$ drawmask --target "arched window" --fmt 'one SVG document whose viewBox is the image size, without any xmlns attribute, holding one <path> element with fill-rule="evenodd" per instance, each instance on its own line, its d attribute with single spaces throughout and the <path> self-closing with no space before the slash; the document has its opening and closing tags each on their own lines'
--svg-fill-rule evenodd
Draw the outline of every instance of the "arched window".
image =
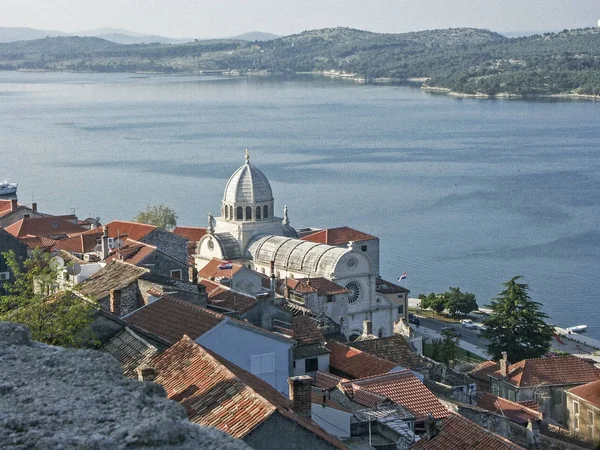
<svg viewBox="0 0 600 450">
<path fill-rule="evenodd" d="M 252 220 L 252 207 L 248 206 L 246 208 L 246 220 Z"/>
<path fill-rule="evenodd" d="M 261 218 L 261 208 L 262 207 L 258 206 L 256 208 L 256 220 L 260 220 Z"/>
<path fill-rule="evenodd" d="M 243 208 L 242 206 L 238 206 L 236 210 L 236 220 L 243 220 Z"/>
<path fill-rule="evenodd" d="M 263 210 L 263 218 L 265 219 L 269 218 L 269 210 L 268 205 L 264 205 Z"/>
<path fill-rule="evenodd" d="M 224 207 L 224 211 L 225 219 L 228 219 L 229 217 L 229 208 L 227 205 Z"/>
<path fill-rule="evenodd" d="M 233 206 L 229 206 L 229 216 L 232 221 L 233 219 Z"/>
</svg>

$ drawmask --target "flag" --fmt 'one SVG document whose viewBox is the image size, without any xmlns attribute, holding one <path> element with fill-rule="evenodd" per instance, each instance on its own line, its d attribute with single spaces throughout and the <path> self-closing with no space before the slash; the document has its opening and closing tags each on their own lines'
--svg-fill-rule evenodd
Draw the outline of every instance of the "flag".
<svg viewBox="0 0 600 450">
<path fill-rule="evenodd" d="M 225 270 L 232 269 L 233 266 L 231 261 L 227 261 L 217 266 L 218 269 L 221 270 Z"/>
<path fill-rule="evenodd" d="M 404 272 L 398 279 L 398 281 L 400 281 L 407 278 L 407 272 Z"/>
</svg>

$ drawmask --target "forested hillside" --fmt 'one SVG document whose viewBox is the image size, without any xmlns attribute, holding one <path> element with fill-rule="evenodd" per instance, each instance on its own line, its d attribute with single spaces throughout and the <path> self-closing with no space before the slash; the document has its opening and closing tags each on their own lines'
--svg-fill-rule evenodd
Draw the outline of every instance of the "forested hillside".
<svg viewBox="0 0 600 450">
<path fill-rule="evenodd" d="M 272 40 L 249 42 L 237 39 L 201 41 L 179 44 L 122 45 L 96 38 L 60 37 L 0 44 L 0 70 L 140 71 L 169 72 L 195 72 L 211 70 L 264 71 L 271 73 L 283 73 L 336 71 L 354 74 L 371 82 L 379 77 L 399 81 L 409 78 L 427 78 L 426 86 L 446 89 L 463 94 L 534 96 L 563 93 L 600 95 L 600 28 L 570 30 L 521 38 L 510 38 L 485 30 L 465 28 L 427 31 L 398 34 L 381 34 L 346 28 L 334 28 L 309 31 Z"/>
</svg>

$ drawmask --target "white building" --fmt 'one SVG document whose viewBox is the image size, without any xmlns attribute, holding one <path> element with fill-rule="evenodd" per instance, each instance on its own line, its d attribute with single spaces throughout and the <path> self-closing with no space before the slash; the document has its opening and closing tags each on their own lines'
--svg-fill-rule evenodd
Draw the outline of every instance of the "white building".
<svg viewBox="0 0 600 450">
<path fill-rule="evenodd" d="M 277 279 L 323 277 L 349 289 L 347 304 L 334 309 L 341 314 L 330 318 L 340 325 L 345 336 L 361 335 L 364 320 L 372 320 L 374 334 L 389 336 L 393 334 L 394 306 L 383 296 L 376 294 L 377 264 L 373 264 L 368 256 L 351 242 L 344 248 L 299 239 L 295 229 L 291 227 L 286 206 L 282 218 L 274 216 L 274 199 L 269 181 L 263 173 L 249 162 L 249 156 L 246 152 L 246 163 L 233 173 L 226 185 L 221 208 L 221 217 L 214 218 L 210 214 L 207 232 L 197 243 L 195 258 L 196 267 L 199 271 L 213 258 L 238 262 L 253 270 L 265 274 L 270 274 L 272 261 Z"/>
</svg>

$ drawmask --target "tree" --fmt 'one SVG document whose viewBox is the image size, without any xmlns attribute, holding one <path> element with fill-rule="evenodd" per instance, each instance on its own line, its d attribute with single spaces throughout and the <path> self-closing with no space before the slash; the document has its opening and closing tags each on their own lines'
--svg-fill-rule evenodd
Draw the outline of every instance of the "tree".
<svg viewBox="0 0 600 450">
<path fill-rule="evenodd" d="M 474 294 L 466 292 L 467 293 L 462 293 L 459 287 L 449 287 L 450 290 L 442 294 L 445 300 L 445 306 L 453 318 L 460 314 L 467 315 L 472 311 L 479 309 Z"/>
<path fill-rule="evenodd" d="M 528 284 L 518 283 L 522 276 L 515 276 L 504 284 L 505 289 L 491 303 L 492 314 L 482 322 L 485 327 L 481 333 L 483 337 L 489 340 L 488 352 L 494 359 L 499 360 L 503 351 L 506 351 L 510 360 L 515 362 L 530 358 L 536 358 L 544 355 L 549 350 L 552 337 L 555 329 L 544 321 L 548 316 L 542 312 L 540 303 L 532 301 L 528 294 Z"/>
<path fill-rule="evenodd" d="M 138 213 L 132 220 L 135 222 L 153 225 L 166 230 L 171 230 L 176 227 L 178 217 L 174 210 L 163 204 L 158 204 L 160 205 L 149 206 L 143 211 Z"/>
<path fill-rule="evenodd" d="M 14 283 L 5 285 L 8 295 L 0 296 L 0 320 L 22 323 L 30 328 L 34 340 L 52 345 L 75 347 L 81 347 L 94 343 L 94 336 L 91 330 L 90 325 L 94 318 L 96 307 L 78 297 L 74 293 L 56 291 L 57 285 L 57 268 L 50 263 L 50 255 L 36 250 L 28 260 L 21 265 L 13 251 L 5 252 L 3 256 L 15 277 Z"/>
<path fill-rule="evenodd" d="M 418 295 L 421 300 L 420 307 L 424 309 L 430 309 L 434 311 L 438 314 L 442 313 L 446 307 L 445 300 L 443 296 L 431 292 L 428 296 L 423 295 L 425 294 Z"/>
<path fill-rule="evenodd" d="M 441 350 L 442 362 L 447 365 L 456 360 L 458 353 L 458 342 L 459 338 L 450 330 L 442 330 Z"/>
</svg>

